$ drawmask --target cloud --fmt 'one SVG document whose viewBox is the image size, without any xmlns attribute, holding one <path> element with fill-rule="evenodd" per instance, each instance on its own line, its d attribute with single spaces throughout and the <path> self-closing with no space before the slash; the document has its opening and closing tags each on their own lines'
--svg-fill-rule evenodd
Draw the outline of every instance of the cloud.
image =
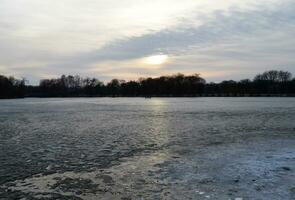
<svg viewBox="0 0 295 200">
<path fill-rule="evenodd" d="M 60 3 L 54 0 L 53 5 L 59 5 L 53 10 L 49 4 L 31 0 L 36 8 L 42 4 L 46 4 L 44 9 L 39 12 L 25 15 L 27 19 L 18 23 L 14 20 L 8 21 L 10 13 L 3 14 L 7 20 L 0 19 L 0 33 L 5 33 L 0 36 L 0 50 L 4 52 L 0 57 L 0 64 L 17 72 L 45 74 L 77 73 L 86 75 L 101 74 L 108 74 L 104 77 L 119 76 L 125 78 L 127 73 L 129 77 L 163 74 L 178 72 L 192 73 L 201 72 L 214 80 L 230 77 L 237 78 L 249 76 L 266 69 L 275 68 L 281 68 L 295 73 L 293 65 L 295 64 L 294 54 L 295 48 L 295 40 L 293 36 L 295 29 L 295 4 L 292 0 L 275 1 L 277 0 L 259 1 L 249 0 L 242 3 L 233 3 L 237 1 L 209 1 L 205 2 L 188 0 L 183 1 L 136 1 L 130 0 L 124 3 L 115 4 L 115 1 L 87 1 L 86 6 L 79 0 L 73 1 L 71 7 L 67 0 Z M 163 64 L 162 68 L 152 69 L 139 63 L 138 59 L 159 53 L 169 54 L 171 61 L 168 66 Z M 46 22 L 43 27 L 39 25 L 42 21 Z M 42 11 L 48 15 L 42 15 Z M 11 5 L 6 0 L 6 4 Z"/>
<path fill-rule="evenodd" d="M 121 40 L 114 41 L 98 50 L 94 51 L 82 56 L 85 60 L 121 60 L 132 59 L 145 56 L 156 52 L 160 52 L 175 55 L 182 54 L 185 49 L 188 53 L 193 49 L 199 49 L 222 44 L 232 44 L 237 45 L 246 41 L 252 40 L 253 44 L 258 41 L 257 48 L 260 48 L 263 43 L 267 44 L 268 41 L 281 43 L 280 37 L 291 36 L 295 28 L 295 5 L 292 1 L 287 4 L 283 4 L 278 8 L 274 10 L 270 9 L 262 9 L 251 11 L 232 10 L 228 13 L 224 13 L 220 11 L 215 12 L 209 21 L 195 28 L 178 26 L 171 29 L 167 29 L 157 32 L 136 37 L 132 37 Z M 282 45 L 280 49 L 286 49 Z M 267 49 L 263 49 L 268 53 Z M 274 48 L 269 49 L 273 50 Z"/>
</svg>

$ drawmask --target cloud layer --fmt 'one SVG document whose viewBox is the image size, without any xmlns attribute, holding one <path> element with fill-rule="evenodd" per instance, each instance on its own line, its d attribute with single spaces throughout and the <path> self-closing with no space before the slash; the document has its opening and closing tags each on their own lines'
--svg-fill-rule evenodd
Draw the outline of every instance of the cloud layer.
<svg viewBox="0 0 295 200">
<path fill-rule="evenodd" d="M 295 73 L 295 44 L 295 2 L 289 0 L 277 1 L 273 0 L 263 1 L 244 1 L 240 4 L 233 1 L 199 1 L 189 0 L 179 1 L 163 0 L 141 1 L 129 0 L 119 4 L 114 0 L 85 1 L 77 0 L 52 1 L 22 0 L 10 1 L 4 0 L 0 7 L 0 73 L 8 75 L 26 76 L 34 83 L 41 78 L 58 76 L 64 73 L 75 73 L 87 76 L 95 76 L 105 80 L 115 77 L 133 79 L 143 76 L 157 76 L 179 72 L 188 73 L 201 73 L 206 78 L 213 81 L 231 78 L 236 79 L 248 77 L 267 69 L 284 69 Z M 148 66 L 141 61 L 144 57 L 159 54 L 169 54 L 169 62 L 159 67 Z"/>
</svg>

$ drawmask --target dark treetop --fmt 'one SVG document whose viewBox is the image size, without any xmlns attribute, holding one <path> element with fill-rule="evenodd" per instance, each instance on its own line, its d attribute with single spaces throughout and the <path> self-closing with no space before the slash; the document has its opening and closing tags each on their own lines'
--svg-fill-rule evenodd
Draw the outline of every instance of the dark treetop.
<svg viewBox="0 0 295 200">
<path fill-rule="evenodd" d="M 168 97 L 199 96 L 295 96 L 295 80 L 290 72 L 271 70 L 255 76 L 253 80 L 247 79 L 239 81 L 228 80 L 220 83 L 208 83 L 201 77 L 197 74 L 186 76 L 182 74 L 178 74 L 170 76 L 163 76 L 156 78 L 141 78 L 137 81 L 127 81 L 114 79 L 105 84 L 95 78 L 83 78 L 77 75 L 75 76 L 70 75 L 68 76 L 63 75 L 59 78 L 53 79 L 45 79 L 41 80 L 39 86 L 25 86 L 25 79 L 19 80 L 12 77 L 8 78 L 0 75 L 0 98 L 40 97 L 102 97 L 106 96 L 117 97 L 153 97 L 151 96 Z"/>
</svg>

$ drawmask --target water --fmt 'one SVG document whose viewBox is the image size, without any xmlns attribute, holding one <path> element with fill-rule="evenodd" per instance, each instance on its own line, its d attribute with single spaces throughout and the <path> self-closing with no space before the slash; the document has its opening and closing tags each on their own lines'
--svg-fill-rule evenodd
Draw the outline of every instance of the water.
<svg viewBox="0 0 295 200">
<path fill-rule="evenodd" d="M 101 98 L 33 99 L 0 100 L 0 198 L 26 198 L 112 199 L 166 199 L 205 199 L 247 198 L 259 195 L 259 191 L 270 190 L 265 179 L 270 178 L 272 184 L 285 184 L 274 194 L 285 199 L 292 198 L 295 192 L 295 182 L 287 180 L 290 176 L 288 170 L 275 172 L 283 165 L 295 164 L 294 146 L 295 116 L 295 98 L 154 98 L 150 99 L 138 98 Z M 258 185 L 261 189 L 249 188 L 247 180 L 248 175 L 261 179 Z M 232 182 L 239 174 L 245 182 L 240 181 Z M 264 160 L 268 156 L 277 156 L 277 160 Z M 263 175 L 264 169 L 270 173 L 269 177 Z M 227 165 L 229 159 L 235 163 Z M 215 172 L 223 172 L 222 176 Z M 277 172 L 281 177 L 277 178 Z"/>
</svg>

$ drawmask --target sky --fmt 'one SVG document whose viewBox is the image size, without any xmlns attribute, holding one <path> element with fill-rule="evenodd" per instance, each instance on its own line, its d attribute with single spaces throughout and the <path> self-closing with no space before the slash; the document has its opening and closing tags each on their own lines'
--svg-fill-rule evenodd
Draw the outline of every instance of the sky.
<svg viewBox="0 0 295 200">
<path fill-rule="evenodd" d="M 95 77 L 103 81 L 108 81 L 114 78 L 129 80 L 135 80 L 141 77 L 154 77 L 179 73 L 188 74 L 198 73 L 208 81 L 218 82 L 222 80 L 251 78 L 256 74 L 266 70 L 277 69 L 290 71 L 295 75 L 295 0 L 144 0 L 0 0 L 0 74 L 14 76 L 18 78 L 25 77 L 32 84 L 38 84 L 40 79 L 55 78 L 63 74 L 80 75 L 84 77 Z"/>
</svg>

